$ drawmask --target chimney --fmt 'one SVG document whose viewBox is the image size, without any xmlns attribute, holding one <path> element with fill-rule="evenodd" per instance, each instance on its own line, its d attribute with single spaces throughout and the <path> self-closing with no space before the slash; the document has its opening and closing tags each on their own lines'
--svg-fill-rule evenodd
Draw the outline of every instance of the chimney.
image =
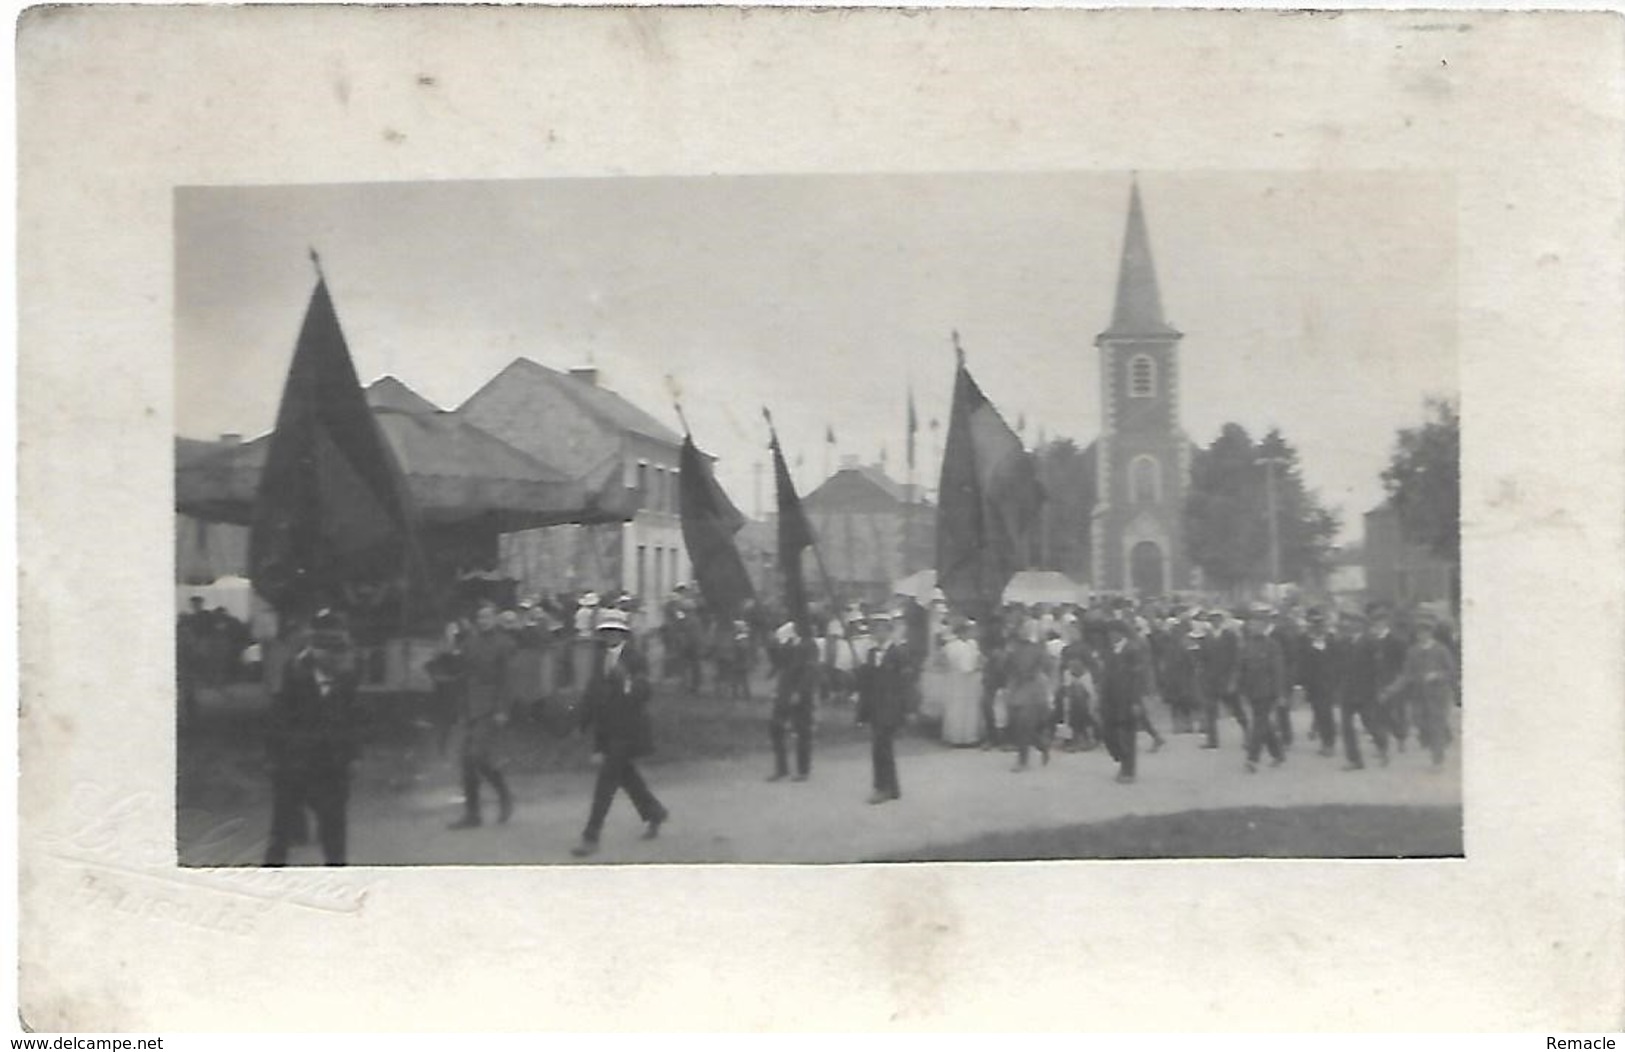
<svg viewBox="0 0 1625 1052">
<path fill-rule="evenodd" d="M 585 366 L 583 367 L 574 367 L 569 370 L 569 375 L 590 385 L 596 386 L 598 382 L 598 370 L 596 366 Z"/>
<path fill-rule="evenodd" d="M 242 437 L 241 433 L 233 432 L 226 432 L 219 435 L 219 443 L 226 446 L 235 446 L 240 445 L 242 441 Z"/>
</svg>

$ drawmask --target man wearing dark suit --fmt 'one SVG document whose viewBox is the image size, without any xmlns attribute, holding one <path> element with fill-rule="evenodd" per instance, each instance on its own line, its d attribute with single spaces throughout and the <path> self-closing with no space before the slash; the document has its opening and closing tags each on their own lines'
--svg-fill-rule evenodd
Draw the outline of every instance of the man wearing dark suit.
<svg viewBox="0 0 1625 1052">
<path fill-rule="evenodd" d="M 1282 648 L 1270 631 L 1272 614 L 1269 606 L 1260 604 L 1249 610 L 1246 633 L 1243 637 L 1230 689 L 1244 699 L 1251 710 L 1247 748 L 1246 771 L 1255 773 L 1263 748 L 1268 747 L 1274 766 L 1284 762 L 1284 751 L 1272 713 L 1285 706 L 1285 694 L 1289 688 Z"/>
<path fill-rule="evenodd" d="M 790 776 L 787 737 L 793 733 L 795 737 L 796 781 L 806 781 L 810 775 L 813 697 L 819 670 L 819 647 L 793 620 L 778 629 L 772 653 L 772 662 L 776 683 L 770 730 L 775 759 L 775 771 L 768 781 L 779 781 Z"/>
<path fill-rule="evenodd" d="M 1355 729 L 1356 716 L 1360 719 L 1366 731 L 1372 736 L 1381 765 L 1388 766 L 1388 756 L 1386 723 L 1379 699 L 1379 683 L 1380 643 L 1367 632 L 1365 617 L 1351 612 L 1341 615 L 1340 621 L 1345 630 L 1343 642 L 1343 670 L 1341 686 L 1341 719 L 1346 761 L 1345 770 L 1353 771 L 1365 768 L 1359 737 Z"/>
<path fill-rule="evenodd" d="M 273 867 L 285 866 L 289 845 L 303 838 L 305 808 L 315 815 L 319 842 L 327 865 L 339 866 L 347 863 L 347 807 L 350 784 L 350 767 L 359 752 L 361 718 L 349 636 L 341 617 L 325 609 L 313 619 L 308 644 L 287 662 L 269 716 L 268 741 L 273 790 L 271 833 L 264 864 Z"/>
<path fill-rule="evenodd" d="M 1379 697 L 1383 710 L 1384 724 L 1398 751 L 1404 753 L 1411 722 L 1408 691 L 1398 691 L 1386 695 L 1386 689 L 1402 674 L 1409 643 L 1393 627 L 1391 609 L 1385 604 L 1377 603 L 1368 608 L 1370 620 L 1370 637 L 1376 648 L 1376 675 Z"/>
<path fill-rule="evenodd" d="M 872 742 L 873 793 L 868 800 L 871 805 L 899 799 L 901 795 L 894 753 L 894 736 L 904 721 L 910 663 L 906 652 L 893 640 L 893 628 L 890 616 L 882 613 L 869 618 L 874 645 L 857 671 L 858 721 L 870 725 Z"/>
<path fill-rule="evenodd" d="M 477 611 L 475 629 L 462 641 L 461 732 L 460 764 L 464 794 L 464 814 L 449 826 L 453 829 L 476 828 L 482 824 L 481 799 L 482 782 L 489 782 L 498 795 L 498 823 L 508 822 L 513 808 L 513 798 L 497 760 L 496 745 L 509 719 L 506 685 L 509 665 L 517 648 L 512 636 L 500 627 L 495 604 L 485 601 Z"/>
<path fill-rule="evenodd" d="M 624 788 L 646 827 L 643 839 L 654 839 L 670 813 L 650 791 L 633 762 L 653 752 L 652 731 L 647 710 L 651 694 L 647 662 L 630 641 L 630 627 L 625 613 L 617 609 L 600 612 L 597 627 L 599 646 L 593 675 L 583 697 L 581 720 L 583 730 L 592 730 L 596 751 L 602 755 L 589 816 L 580 844 L 571 850 L 577 858 L 596 853 L 603 824 L 617 791 Z"/>
<path fill-rule="evenodd" d="M 1209 617 L 1210 628 L 1203 641 L 1202 663 L 1204 686 L 1203 730 L 1205 737 L 1202 749 L 1219 749 L 1218 728 L 1221 702 L 1238 721 L 1245 740 L 1249 724 L 1247 714 L 1231 685 L 1240 648 L 1240 636 L 1221 612 L 1214 612 Z"/>
<path fill-rule="evenodd" d="M 1099 687 L 1104 741 L 1109 754 L 1119 765 L 1118 782 L 1127 784 L 1136 780 L 1137 736 L 1142 717 L 1147 673 L 1143 666 L 1143 653 L 1133 642 L 1133 628 L 1124 620 L 1115 617 L 1107 626 L 1109 641 L 1101 655 L 1102 671 Z"/>
<path fill-rule="evenodd" d="M 1319 755 L 1334 756 L 1337 740 L 1337 727 L 1335 707 L 1339 687 L 1338 678 L 1341 667 L 1340 642 L 1328 632 L 1326 613 L 1318 607 L 1307 612 L 1308 630 L 1296 639 L 1296 661 L 1291 663 L 1297 685 L 1302 687 L 1312 712 L 1314 735 L 1319 744 Z"/>
</svg>

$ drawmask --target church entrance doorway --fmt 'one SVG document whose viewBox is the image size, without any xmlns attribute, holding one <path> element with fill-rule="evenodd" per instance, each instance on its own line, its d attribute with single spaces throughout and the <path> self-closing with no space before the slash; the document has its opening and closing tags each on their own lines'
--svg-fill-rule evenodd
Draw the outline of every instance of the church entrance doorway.
<svg viewBox="0 0 1625 1052">
<path fill-rule="evenodd" d="M 1133 546 L 1130 555 L 1130 580 L 1133 591 L 1140 596 L 1154 596 L 1163 594 L 1165 586 L 1163 555 L 1159 545 L 1151 541 L 1142 541 Z"/>
</svg>

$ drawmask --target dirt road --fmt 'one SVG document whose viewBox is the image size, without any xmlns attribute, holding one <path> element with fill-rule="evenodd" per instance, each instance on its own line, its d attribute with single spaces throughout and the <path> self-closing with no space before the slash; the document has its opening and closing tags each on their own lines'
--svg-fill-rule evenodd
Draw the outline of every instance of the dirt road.
<svg viewBox="0 0 1625 1052">
<path fill-rule="evenodd" d="M 988 832 L 1040 828 L 1197 809 L 1345 804 L 1460 805 L 1460 763 L 1455 753 L 1437 773 L 1415 746 L 1383 769 L 1369 756 L 1366 771 L 1344 772 L 1342 757 L 1321 758 L 1304 739 L 1308 714 L 1299 712 L 1297 744 L 1282 767 L 1245 773 L 1237 727 L 1226 725 L 1227 739 L 1220 750 L 1202 750 L 1196 735 L 1170 736 L 1165 750 L 1148 755 L 1149 740 L 1142 736 L 1139 781 L 1129 786 L 1114 782 L 1115 768 L 1103 751 L 1056 755 L 1050 765 L 1012 774 L 1012 754 L 910 743 L 900 752 L 901 801 L 868 806 L 869 758 L 865 747 L 847 745 L 815 752 L 813 778 L 806 783 L 764 781 L 772 765 L 767 750 L 744 760 L 649 765 L 644 773 L 673 816 L 656 841 L 640 840 L 642 827 L 625 797 L 616 799 L 596 863 L 805 863 L 862 861 L 930 845 L 954 843 Z M 449 759 L 414 789 L 351 801 L 350 861 L 355 865 L 569 863 L 592 793 L 590 773 L 516 776 L 517 810 L 510 824 L 460 831 L 445 828 L 460 811 L 456 774 Z M 256 864 L 270 816 L 257 810 L 237 816 L 191 817 L 181 860 L 190 865 Z M 294 865 L 320 862 L 314 846 L 294 850 Z"/>
</svg>

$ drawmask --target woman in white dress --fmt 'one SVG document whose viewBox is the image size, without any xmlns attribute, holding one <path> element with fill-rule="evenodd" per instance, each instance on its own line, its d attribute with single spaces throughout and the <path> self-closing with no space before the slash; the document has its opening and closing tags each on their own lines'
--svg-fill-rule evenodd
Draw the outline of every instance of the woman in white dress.
<svg viewBox="0 0 1625 1052">
<path fill-rule="evenodd" d="M 948 745 L 967 746 L 976 744 L 984 737 L 980 709 L 982 654 L 967 625 L 955 624 L 950 638 L 941 651 L 945 665 L 942 730 L 943 739 Z"/>
</svg>

